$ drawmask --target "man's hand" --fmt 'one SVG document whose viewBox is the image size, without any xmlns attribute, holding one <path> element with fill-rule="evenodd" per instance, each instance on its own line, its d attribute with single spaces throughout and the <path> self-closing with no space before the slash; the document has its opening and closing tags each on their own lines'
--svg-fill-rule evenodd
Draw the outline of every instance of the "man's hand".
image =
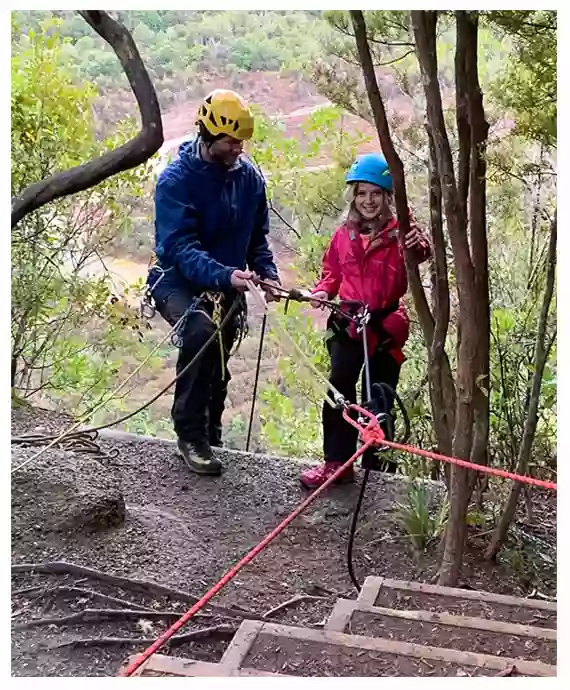
<svg viewBox="0 0 570 690">
<path fill-rule="evenodd" d="M 422 244 L 423 235 L 416 225 L 412 225 L 409 231 L 405 237 L 405 242 L 404 247 L 409 250 L 414 249 L 418 247 Z"/>
<path fill-rule="evenodd" d="M 240 292 L 243 292 L 247 290 L 247 282 L 253 280 L 254 274 L 250 271 L 245 271 L 237 269 L 232 272 L 231 277 L 231 286 Z"/>
<path fill-rule="evenodd" d="M 265 299 L 268 303 L 273 301 L 278 302 L 280 301 L 281 297 L 279 293 L 280 283 L 276 280 L 264 279 L 262 288 L 265 294 Z M 272 287 L 277 288 L 276 290 L 273 290 Z"/>
<path fill-rule="evenodd" d="M 328 300 L 328 293 L 324 291 L 318 291 L 314 293 L 309 293 L 308 296 L 313 298 L 310 302 L 312 307 L 315 308 L 324 309 L 325 305 L 315 300 Z"/>
</svg>

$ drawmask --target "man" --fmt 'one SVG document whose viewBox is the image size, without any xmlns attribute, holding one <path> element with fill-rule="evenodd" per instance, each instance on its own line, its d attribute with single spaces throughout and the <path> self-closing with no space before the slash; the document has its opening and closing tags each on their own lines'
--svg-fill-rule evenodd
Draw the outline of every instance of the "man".
<svg viewBox="0 0 570 690">
<path fill-rule="evenodd" d="M 188 364 L 216 329 L 216 305 L 220 302 L 222 319 L 237 299 L 242 303 L 223 330 L 221 342 L 217 336 L 193 366 L 176 383 L 172 413 L 180 454 L 191 470 L 199 474 L 219 475 L 223 467 L 212 451 L 212 445 L 221 445 L 221 421 L 230 377 L 227 362 L 245 306 L 246 281 L 261 279 L 269 285 L 279 286 L 279 276 L 267 240 L 269 221 L 264 181 L 254 167 L 242 154 L 244 140 L 252 138 L 254 122 L 248 107 L 236 92 L 216 89 L 204 100 L 197 113 L 198 135 L 194 140 L 181 144 L 178 157 L 160 174 L 155 191 L 155 251 L 157 262 L 149 272 L 148 282 L 159 313 L 172 325 L 185 315 L 180 332 L 182 339 L 177 365 L 177 374 Z M 265 287 L 267 301 L 277 300 L 270 287 Z"/>
</svg>

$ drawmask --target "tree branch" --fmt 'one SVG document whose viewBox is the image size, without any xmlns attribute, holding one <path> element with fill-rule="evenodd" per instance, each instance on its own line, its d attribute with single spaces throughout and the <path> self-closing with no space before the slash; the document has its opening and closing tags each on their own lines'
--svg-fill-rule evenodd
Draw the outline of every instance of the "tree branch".
<svg viewBox="0 0 570 690">
<path fill-rule="evenodd" d="M 12 199 L 11 225 L 12 229 L 29 213 L 38 209 L 54 199 L 66 196 L 91 188 L 111 176 L 139 165 L 150 158 L 160 147 L 164 141 L 160 108 L 155 90 L 134 41 L 126 28 L 103 11 L 97 10 L 80 10 L 79 13 L 85 20 L 113 49 L 120 61 L 129 81 L 139 107 L 142 124 L 141 131 L 134 139 L 92 161 L 68 170 L 57 173 L 46 179 L 28 186 L 17 196 Z"/>
<path fill-rule="evenodd" d="M 150 581 L 137 579 L 114 575 L 87 567 L 61 561 L 53 561 L 55 562 L 12 564 L 11 573 L 27 573 L 31 572 L 49 574 L 68 574 L 92 578 L 103 582 L 107 582 L 121 588 L 141 591 L 151 594 L 166 596 L 192 604 L 196 604 L 199 598 L 189 593 L 175 589 Z M 262 620 L 261 616 L 236 608 L 230 608 L 211 604 L 207 604 L 211 611 L 229 617 L 248 618 Z"/>
</svg>

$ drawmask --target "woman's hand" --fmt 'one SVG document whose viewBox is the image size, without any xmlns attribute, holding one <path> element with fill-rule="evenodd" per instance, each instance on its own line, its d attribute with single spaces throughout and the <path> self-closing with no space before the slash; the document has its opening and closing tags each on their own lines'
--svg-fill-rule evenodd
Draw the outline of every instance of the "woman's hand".
<svg viewBox="0 0 570 690">
<path fill-rule="evenodd" d="M 265 298 L 267 303 L 274 301 L 279 302 L 281 298 L 280 293 L 281 285 L 279 281 L 270 279 L 265 279 L 263 282 L 263 290 L 265 294 Z"/>
<path fill-rule="evenodd" d="M 404 247 L 409 250 L 414 249 L 420 247 L 423 243 L 423 234 L 416 225 L 412 225 L 409 232 L 406 234 L 405 239 Z"/>
<path fill-rule="evenodd" d="M 313 308 L 325 309 L 325 305 L 316 300 L 328 300 L 328 294 L 324 291 L 319 291 L 312 293 L 309 291 L 307 291 L 303 294 L 310 299 L 310 303 Z"/>
</svg>

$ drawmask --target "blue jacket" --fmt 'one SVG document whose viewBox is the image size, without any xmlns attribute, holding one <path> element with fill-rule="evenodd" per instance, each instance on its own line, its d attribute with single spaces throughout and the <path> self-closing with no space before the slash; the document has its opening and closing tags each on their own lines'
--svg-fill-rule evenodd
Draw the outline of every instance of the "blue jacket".
<svg viewBox="0 0 570 690">
<path fill-rule="evenodd" d="M 251 269 L 263 279 L 278 279 L 278 273 L 267 240 L 269 220 L 264 181 L 251 163 L 243 155 L 232 168 L 226 169 L 203 160 L 199 154 L 199 139 L 182 143 L 177 158 L 168 165 L 159 176 L 155 191 L 155 252 L 160 266 L 165 270 L 171 268 L 164 280 L 172 287 L 183 287 L 193 292 L 200 292 L 207 289 L 227 292 L 231 289 L 230 274 L 236 269 Z"/>
</svg>

